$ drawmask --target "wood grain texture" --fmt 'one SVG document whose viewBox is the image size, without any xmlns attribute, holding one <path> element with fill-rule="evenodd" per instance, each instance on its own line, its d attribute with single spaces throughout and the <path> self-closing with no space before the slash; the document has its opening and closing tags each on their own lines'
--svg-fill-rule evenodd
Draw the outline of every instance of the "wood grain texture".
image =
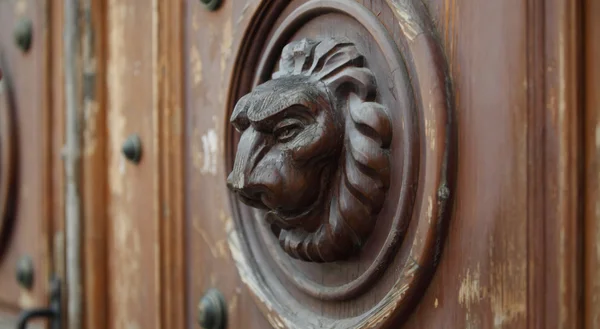
<svg viewBox="0 0 600 329">
<path fill-rule="evenodd" d="M 581 114 L 576 91 L 579 77 L 577 17 L 579 3 L 570 1 L 543 2 L 539 1 L 520 2 L 428 1 L 428 5 L 442 33 L 457 93 L 456 103 L 459 126 L 459 183 L 455 217 L 460 219 L 452 222 L 448 242 L 448 258 L 443 259 L 432 286 L 407 327 L 412 328 L 443 325 L 472 328 L 577 328 L 580 308 L 577 302 L 581 287 L 578 244 L 580 219 L 579 201 L 581 156 L 577 134 Z M 486 256 L 473 250 L 488 251 Z"/>
<path fill-rule="evenodd" d="M 107 192 L 108 188 L 107 157 L 108 132 L 107 121 L 108 106 L 107 97 L 107 18 L 107 11 L 105 1 L 86 1 L 82 9 L 85 19 L 82 28 L 82 35 L 83 89 L 82 151 L 81 158 L 82 173 L 81 184 L 81 194 L 83 218 L 83 282 L 84 286 L 83 327 L 93 329 L 108 328 L 108 319 L 109 299 L 107 294 L 108 280 L 108 232 Z"/>
<path fill-rule="evenodd" d="M 187 319 L 182 314 L 185 292 L 183 249 L 183 208 L 181 164 L 182 159 L 181 82 L 181 43 L 183 37 L 181 29 L 182 4 L 178 2 L 160 2 L 151 10 L 137 2 L 123 3 L 106 3 L 102 1 L 91 1 L 84 11 L 87 19 L 82 42 L 84 46 L 86 96 L 84 103 L 83 197 L 85 220 L 85 325 L 90 328 L 116 328 L 129 325 L 160 328 L 183 327 Z M 137 166 L 126 162 L 121 153 L 121 144 L 129 133 L 141 133 L 143 161 Z M 131 38 L 140 38 L 139 43 L 130 45 L 126 42 Z M 148 29 L 139 29 L 138 23 L 146 25 Z M 150 309 L 154 317 L 147 317 Z"/>
<path fill-rule="evenodd" d="M 600 22 L 597 18 L 600 13 L 600 2 L 591 1 L 584 1 L 582 14 L 584 23 L 583 42 L 585 47 L 583 59 L 584 71 L 584 101 L 583 106 L 585 110 L 584 118 L 585 122 L 583 139 L 585 159 L 584 180 L 585 203 L 584 210 L 584 256 L 585 267 L 584 280 L 584 309 L 583 328 L 589 329 L 600 327 L 600 274 L 600 64 L 598 60 L 600 56 Z"/>
<path fill-rule="evenodd" d="M 158 116 L 160 112 L 157 101 L 157 13 L 156 1 L 151 5 L 137 1 L 115 1 L 106 2 L 107 16 L 106 26 L 107 40 L 106 58 L 107 110 L 107 174 L 108 178 L 107 195 L 107 242 L 108 268 L 106 293 L 109 297 L 107 328 L 161 328 L 160 299 L 160 214 L 159 185 Z M 126 161 L 121 152 L 121 145 L 129 135 L 134 133 L 139 135 L 142 145 L 142 159 L 138 165 Z"/>
<path fill-rule="evenodd" d="M 185 302 L 188 289 L 185 282 L 187 263 L 185 256 L 185 216 L 184 212 L 185 194 L 184 165 L 185 161 L 184 100 L 184 67 L 183 63 L 184 27 L 184 3 L 176 0 L 158 2 L 158 52 L 156 73 L 157 77 L 158 140 L 159 164 L 159 194 L 160 252 L 161 280 L 160 301 L 161 321 L 160 328 L 183 328 L 189 324 Z"/>
</svg>

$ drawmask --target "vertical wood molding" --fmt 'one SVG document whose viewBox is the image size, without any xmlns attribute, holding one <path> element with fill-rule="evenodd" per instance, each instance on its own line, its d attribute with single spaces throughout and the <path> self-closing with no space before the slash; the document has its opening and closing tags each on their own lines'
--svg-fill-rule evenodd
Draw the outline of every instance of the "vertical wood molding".
<svg viewBox="0 0 600 329">
<path fill-rule="evenodd" d="M 559 0 L 544 1 L 530 0 L 528 4 L 528 105 L 529 109 L 528 148 L 528 197 L 530 204 L 528 212 L 528 328 L 581 328 L 581 311 L 580 298 L 582 286 L 581 237 L 582 202 L 582 171 L 581 126 L 582 120 L 581 87 L 582 67 L 580 63 L 582 45 L 580 20 L 581 3 L 577 1 Z"/>
<path fill-rule="evenodd" d="M 89 94 L 84 103 L 82 169 L 83 256 L 84 293 L 83 324 L 85 328 L 94 329 L 107 329 L 108 306 L 107 285 L 107 191 L 106 187 L 108 179 L 107 175 L 106 144 L 107 140 L 106 109 L 107 105 L 106 98 L 106 16 L 105 0 L 92 0 L 87 2 L 90 6 L 83 9 L 89 23 L 87 30 L 83 35 L 83 42 L 88 45 L 86 56 L 88 59 L 84 74 L 89 83 Z"/>
<path fill-rule="evenodd" d="M 161 288 L 159 297 L 161 305 L 161 328 L 185 328 L 187 319 L 185 301 L 186 282 L 185 277 L 184 191 L 183 168 L 184 159 L 183 88 L 183 46 L 185 17 L 181 0 L 158 1 L 158 38 L 157 79 L 158 140 L 159 172 L 159 219 L 160 263 L 161 271 L 160 276 Z"/>
<path fill-rule="evenodd" d="M 50 30 L 48 34 L 50 39 L 49 55 L 50 59 L 49 67 L 48 94 L 49 100 L 48 104 L 52 105 L 50 126 L 51 132 L 50 144 L 51 154 L 51 167 L 50 178 L 52 183 L 49 213 L 52 219 L 52 235 L 50 241 L 52 245 L 53 269 L 54 274 L 61 278 L 65 278 L 65 268 L 64 261 L 65 255 L 64 232 L 64 215 L 65 211 L 64 202 L 64 171 L 62 155 L 62 150 L 64 143 L 64 72 L 62 27 L 64 10 L 62 1 L 55 1 L 49 4 Z"/>
<path fill-rule="evenodd" d="M 572 329 L 581 328 L 581 307 L 580 300 L 582 285 L 581 239 L 582 209 L 582 162 L 581 133 L 582 129 L 581 78 L 581 1 L 552 0 L 545 2 L 544 14 L 545 46 L 545 92 L 544 99 L 545 109 L 543 118 L 538 118 L 544 126 L 544 200 L 544 257 L 545 265 L 542 271 L 545 278 L 544 300 L 545 304 L 545 328 L 555 328 Z"/>
<path fill-rule="evenodd" d="M 546 111 L 545 100 L 545 65 L 544 46 L 545 42 L 544 15 L 544 0 L 528 0 L 527 5 L 527 88 L 528 114 L 527 119 L 530 124 L 527 132 L 528 136 L 527 154 L 530 159 L 527 166 L 528 208 L 527 212 L 528 250 L 528 259 L 527 263 L 528 275 L 527 328 L 545 328 L 545 293 L 546 285 L 544 264 L 545 260 L 544 231 L 539 228 L 545 226 L 544 192 L 545 188 L 544 175 L 546 164 L 544 160 L 545 149 L 539 145 L 545 145 L 544 123 L 543 119 Z"/>
<path fill-rule="evenodd" d="M 600 328 L 600 278 L 600 66 L 598 62 L 600 53 L 600 22 L 598 18 L 600 14 L 600 2 L 593 0 L 585 0 L 584 5 L 584 50 L 585 80 L 584 84 L 585 132 L 584 140 L 585 152 L 584 190 L 585 194 L 584 223 L 585 238 L 584 247 L 585 262 L 584 295 L 584 324 L 586 329 Z"/>
</svg>

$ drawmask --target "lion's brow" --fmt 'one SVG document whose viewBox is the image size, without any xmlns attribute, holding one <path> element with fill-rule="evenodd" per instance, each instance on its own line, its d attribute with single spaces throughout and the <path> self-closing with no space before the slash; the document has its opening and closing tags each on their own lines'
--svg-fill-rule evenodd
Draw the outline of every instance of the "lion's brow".
<svg viewBox="0 0 600 329">
<path fill-rule="evenodd" d="M 319 103 L 320 93 L 319 89 L 314 85 L 298 79 L 291 81 L 287 79 L 282 79 L 278 80 L 271 80 L 264 84 L 259 86 L 249 94 L 242 97 L 236 105 L 230 121 L 239 130 L 244 130 L 251 125 L 264 126 L 265 121 L 270 120 L 275 116 L 295 105 L 300 105 L 315 110 L 311 104 Z"/>
<path fill-rule="evenodd" d="M 253 123 L 258 123 L 270 119 L 292 107 L 298 105 L 312 109 L 311 105 L 316 103 L 319 96 L 317 92 L 307 92 L 307 89 L 301 89 L 296 89 L 280 90 L 267 93 L 255 103 L 248 107 L 248 119 Z"/>
</svg>

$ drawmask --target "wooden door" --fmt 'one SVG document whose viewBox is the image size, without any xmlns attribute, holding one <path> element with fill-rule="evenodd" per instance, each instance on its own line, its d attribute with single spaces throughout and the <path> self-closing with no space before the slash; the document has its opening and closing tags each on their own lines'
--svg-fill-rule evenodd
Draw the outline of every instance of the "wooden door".
<svg viewBox="0 0 600 329">
<path fill-rule="evenodd" d="M 594 298 L 588 296 L 588 311 L 583 313 L 583 232 L 583 125 L 581 1 L 380 0 L 221 0 L 157 1 L 113 0 L 88 2 L 90 24 L 95 36 L 92 51 L 97 92 L 85 119 L 83 164 L 86 328 L 198 328 L 219 328 L 222 322 L 232 328 L 582 328 L 582 318 L 594 314 Z M 121 149 L 132 135 L 140 139 L 140 161 L 128 161 Z"/>
</svg>

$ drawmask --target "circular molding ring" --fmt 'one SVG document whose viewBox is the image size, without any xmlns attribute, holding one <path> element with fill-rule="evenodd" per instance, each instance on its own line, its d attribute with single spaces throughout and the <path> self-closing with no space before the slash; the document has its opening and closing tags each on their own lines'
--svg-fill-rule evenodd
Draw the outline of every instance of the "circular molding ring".
<svg viewBox="0 0 600 329">
<path fill-rule="evenodd" d="M 438 263 L 450 214 L 450 207 L 454 181 L 454 162 L 455 142 L 452 108 L 453 102 L 448 68 L 427 10 L 421 3 L 407 0 L 382 1 L 400 27 L 399 37 L 393 38 L 378 18 L 362 5 L 342 0 L 307 0 L 295 6 L 284 1 L 264 1 L 251 22 L 236 61 L 228 108 L 232 111 L 239 99 L 269 79 L 278 68 L 276 63 L 285 45 L 311 33 L 303 28 L 321 16 L 340 15 L 340 21 L 352 20 L 359 30 L 368 32 L 370 41 L 353 40 L 357 48 L 365 54 L 366 62 L 388 69 L 389 81 L 384 79 L 383 69 L 373 71 L 380 89 L 376 98 L 388 107 L 394 126 L 394 136 L 391 149 L 391 160 L 395 165 L 389 192 L 375 226 L 373 235 L 354 258 L 326 263 L 309 263 L 295 259 L 281 249 L 268 224 L 262 223 L 265 211 L 253 209 L 243 204 L 234 194 L 230 194 L 234 223 L 229 229 L 229 245 L 240 276 L 273 326 L 280 328 L 335 327 L 346 328 L 379 328 L 404 318 L 422 295 Z M 344 318 L 314 310 L 305 305 L 324 303 L 341 306 L 367 296 L 370 289 L 378 289 L 378 298 L 355 314 Z M 314 273 L 341 272 L 359 262 L 366 267 L 350 279 L 325 283 L 317 281 Z M 240 136 L 226 122 L 226 173 L 232 170 Z M 371 50 L 370 45 L 376 45 L 377 50 Z"/>
</svg>

